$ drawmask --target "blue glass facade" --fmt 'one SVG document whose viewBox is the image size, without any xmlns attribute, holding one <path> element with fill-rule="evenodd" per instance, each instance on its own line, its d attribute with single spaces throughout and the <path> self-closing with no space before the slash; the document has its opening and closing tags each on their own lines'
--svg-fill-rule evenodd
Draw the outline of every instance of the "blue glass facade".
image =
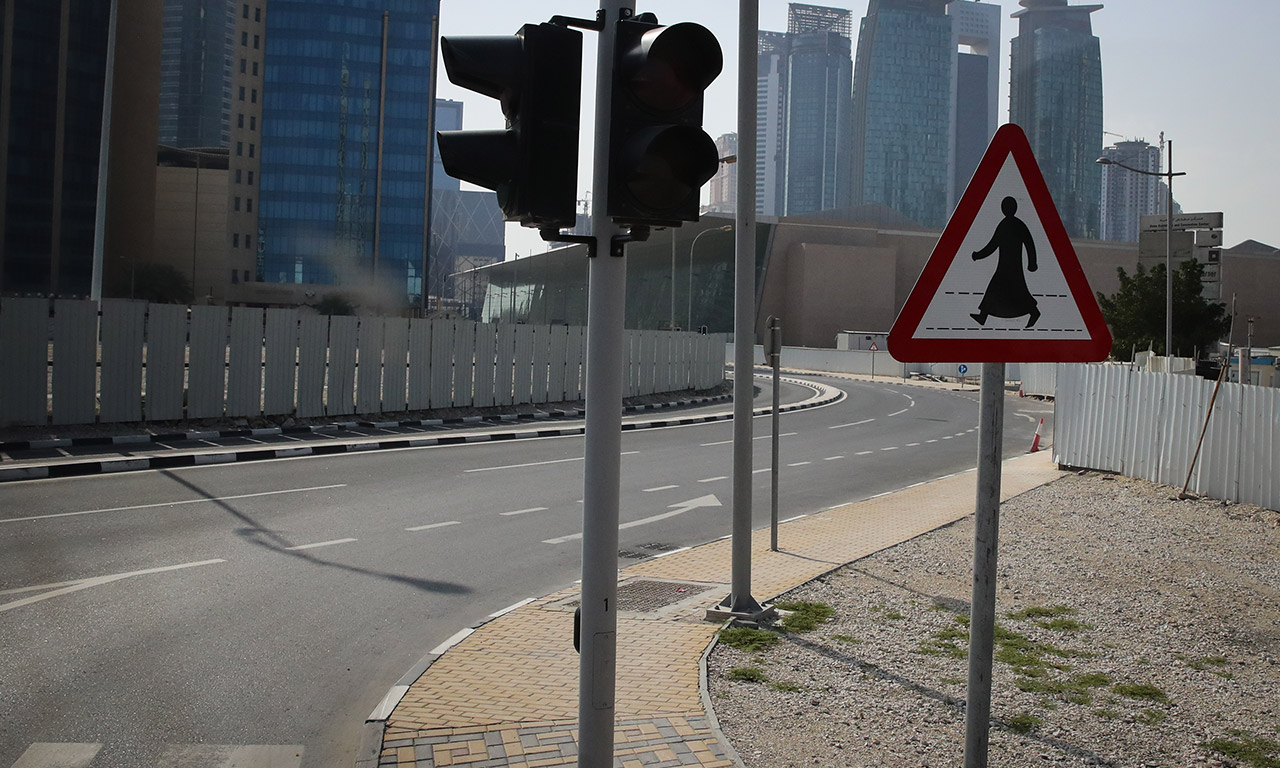
<svg viewBox="0 0 1280 768">
<path fill-rule="evenodd" d="M 946 222 L 949 178 L 952 35 L 951 18 L 945 14 L 946 0 L 872 0 L 860 31 L 855 66 L 853 101 L 853 163 L 854 205 L 882 203 L 924 226 L 940 228 Z"/>
<path fill-rule="evenodd" d="M 1020 20 L 1020 34 L 1012 40 L 1011 61 L 1010 120 L 1024 129 L 1069 236 L 1095 238 L 1100 236 L 1101 167 L 1095 161 L 1102 154 L 1103 106 L 1100 42 L 1091 32 L 1090 14 L 1101 5 L 1068 6 L 1065 0 L 1023 0 L 1024 9 L 1013 15 Z"/>
<path fill-rule="evenodd" d="M 849 203 L 850 158 L 848 140 L 851 124 L 851 107 L 852 69 L 850 39 L 836 32 L 821 31 L 789 35 L 790 53 L 787 69 L 787 120 L 785 166 L 786 179 L 784 209 L 785 215 L 796 215 L 846 207 Z"/>
<path fill-rule="evenodd" d="M 431 36 L 431 20 L 438 12 L 438 0 L 272 0 L 266 22 L 259 220 L 262 279 L 268 282 L 338 284 L 367 279 L 374 270 L 375 215 L 378 223 L 376 280 L 388 289 L 408 295 L 423 257 L 425 224 Z M 386 82 L 382 83 L 384 11 L 388 17 L 385 54 Z M 380 162 L 382 174 L 380 195 L 376 181 Z"/>
</svg>

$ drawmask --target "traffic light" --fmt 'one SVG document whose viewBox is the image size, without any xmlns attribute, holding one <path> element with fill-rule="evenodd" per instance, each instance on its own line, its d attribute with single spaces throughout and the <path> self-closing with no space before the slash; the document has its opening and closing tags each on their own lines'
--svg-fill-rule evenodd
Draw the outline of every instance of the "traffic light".
<svg viewBox="0 0 1280 768">
<path fill-rule="evenodd" d="M 514 36 L 441 38 L 441 47 L 448 78 L 457 85 L 500 100 L 507 124 L 506 130 L 439 131 L 437 135 L 442 164 L 450 176 L 496 191 L 504 219 L 532 227 L 573 226 L 576 216 L 578 140 L 581 93 L 582 34 L 559 24 L 525 24 Z"/>
<path fill-rule="evenodd" d="M 699 219 L 700 187 L 716 173 L 719 157 L 714 142 L 702 129 L 704 90 L 720 73 L 724 62 L 719 44 L 709 30 L 694 23 L 660 26 L 650 14 L 618 22 L 612 86 L 608 204 L 608 215 L 621 224 L 678 224 Z"/>
</svg>

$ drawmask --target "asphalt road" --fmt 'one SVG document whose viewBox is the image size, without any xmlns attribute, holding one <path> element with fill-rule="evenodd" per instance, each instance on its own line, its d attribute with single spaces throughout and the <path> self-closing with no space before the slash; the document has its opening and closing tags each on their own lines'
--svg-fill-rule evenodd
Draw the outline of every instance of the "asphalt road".
<svg viewBox="0 0 1280 768">
<path fill-rule="evenodd" d="M 314 768 L 352 764 L 364 719 L 396 680 L 428 651 L 461 628 L 519 600 L 556 590 L 579 577 L 583 438 L 562 437 L 14 483 L 0 488 L 0 704 L 0 766 L 9 767 L 35 742 L 97 745 L 93 766 L 197 766 L 200 750 L 260 749 Z M 783 414 L 781 508 L 783 518 L 863 498 L 972 467 L 976 458 L 977 391 L 955 392 L 878 382 L 820 379 L 849 393 L 839 404 Z M 732 424 L 718 423 L 626 432 L 623 441 L 620 549 L 632 557 L 717 538 L 730 532 Z M 1039 402 L 1010 399 L 1006 411 L 1006 454 L 1025 452 L 1036 422 L 1051 409 Z M 754 521 L 766 526 L 769 510 L 769 418 L 756 418 Z M 756 404 L 770 402 L 766 385 Z"/>
</svg>

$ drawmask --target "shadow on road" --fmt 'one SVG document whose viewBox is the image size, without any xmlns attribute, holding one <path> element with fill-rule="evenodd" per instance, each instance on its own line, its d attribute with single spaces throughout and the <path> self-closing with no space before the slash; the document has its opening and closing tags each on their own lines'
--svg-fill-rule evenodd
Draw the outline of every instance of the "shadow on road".
<svg viewBox="0 0 1280 768">
<path fill-rule="evenodd" d="M 276 531 L 263 525 L 250 516 L 223 500 L 218 499 L 200 487 L 169 471 L 161 472 L 180 485 L 205 498 L 244 524 L 245 527 L 235 529 L 236 534 L 248 541 L 275 553 L 289 556 L 316 565 L 399 583 L 424 591 L 443 594 L 467 594 L 473 591 L 470 587 L 452 582 L 434 580 L 354 566 L 322 559 L 307 551 L 288 549 L 295 544 Z"/>
</svg>

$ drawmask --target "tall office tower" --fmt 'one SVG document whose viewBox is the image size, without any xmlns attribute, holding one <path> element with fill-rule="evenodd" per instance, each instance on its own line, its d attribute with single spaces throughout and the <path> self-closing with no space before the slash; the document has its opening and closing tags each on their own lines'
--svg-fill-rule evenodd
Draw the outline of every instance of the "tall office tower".
<svg viewBox="0 0 1280 768">
<path fill-rule="evenodd" d="M 947 206 L 953 175 L 950 166 L 953 38 L 951 17 L 946 14 L 947 0 L 870 0 L 867 16 L 862 20 L 855 65 L 853 147 L 853 204 L 880 203 L 926 227 L 942 227 L 949 212 Z"/>
<path fill-rule="evenodd" d="M 233 101 L 231 245 L 265 282 L 335 284 L 379 290 L 390 300 L 403 299 L 420 280 L 426 235 L 428 117 L 432 61 L 432 19 L 438 15 L 438 0 L 379 0 L 359 3 L 331 0 L 239 0 Z M 246 73 L 239 72 L 239 59 L 246 60 Z M 237 210 L 244 218 L 233 223 Z"/>
<path fill-rule="evenodd" d="M 1011 16 L 1019 21 L 1019 34 L 1012 40 L 1011 61 L 1010 120 L 1024 129 L 1069 236 L 1095 238 L 1099 236 L 1099 201 L 1101 197 L 1101 167 L 1095 163 L 1102 150 L 1103 106 L 1100 42 L 1092 33 L 1090 15 L 1103 7 L 1099 5 L 1068 6 L 1067 0 L 1021 0 L 1022 9 Z"/>
<path fill-rule="evenodd" d="M 789 48 L 786 32 L 760 31 L 758 35 L 757 122 L 756 174 L 757 182 L 756 212 L 760 215 L 775 216 L 781 214 L 785 187 L 785 161 L 787 64 Z"/>
<path fill-rule="evenodd" d="M 738 137 L 736 133 L 727 133 L 718 137 L 715 141 L 718 157 L 722 159 L 715 174 L 709 182 L 709 203 L 705 212 L 732 213 L 736 212 L 737 202 L 737 169 Z M 731 162 L 722 161 L 729 157 L 736 158 Z"/>
<path fill-rule="evenodd" d="M 151 257 L 153 249 L 156 117 L 159 86 L 161 8 L 159 0 L 137 0 L 128 3 L 94 2 L 8 2 L 0 19 L 0 224 L 0 294 L 46 294 L 128 296 L 132 268 Z"/>
<path fill-rule="evenodd" d="M 437 131 L 462 130 L 464 102 L 437 98 L 435 106 L 435 127 Z M 460 181 L 452 177 L 445 171 L 437 143 L 433 158 L 432 188 L 436 190 L 448 189 L 453 190 L 460 190 Z"/>
<path fill-rule="evenodd" d="M 1111 165 L 1103 165 L 1101 180 L 1100 230 L 1099 239 L 1118 242 L 1139 242 L 1140 216 L 1164 212 L 1166 193 L 1159 177 L 1142 175 Z M 1120 141 L 1102 150 L 1101 156 L 1130 167 L 1153 173 L 1161 171 L 1161 149 L 1141 140 Z"/>
<path fill-rule="evenodd" d="M 951 180 L 947 211 L 953 210 L 969 181 L 998 126 L 998 104 L 1000 69 L 1000 5 L 966 0 L 954 0 L 947 7 L 947 13 L 952 19 L 952 114 L 950 128 L 950 152 Z"/>
<path fill-rule="evenodd" d="M 164 0 L 160 101 L 159 106 L 159 144 L 181 148 L 226 148 L 230 139 L 230 116 L 236 0 Z"/>
<path fill-rule="evenodd" d="M 785 146 L 786 185 L 783 212 L 788 216 L 848 207 L 850 203 L 850 159 L 848 139 L 850 133 L 852 76 L 851 41 L 852 14 L 849 10 L 791 3 L 789 7 L 787 85 L 786 90 L 787 116 Z"/>
</svg>

